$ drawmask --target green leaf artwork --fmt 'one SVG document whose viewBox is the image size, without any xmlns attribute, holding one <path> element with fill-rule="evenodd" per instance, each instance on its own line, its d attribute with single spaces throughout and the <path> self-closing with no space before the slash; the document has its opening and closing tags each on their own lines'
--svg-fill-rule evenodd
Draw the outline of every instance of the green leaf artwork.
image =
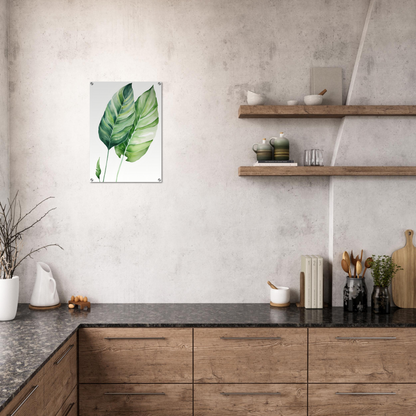
<svg viewBox="0 0 416 416">
<path fill-rule="evenodd" d="M 124 157 L 127 157 L 126 162 L 135 162 L 145 155 L 155 137 L 159 121 L 158 110 L 158 103 L 153 85 L 149 90 L 145 91 L 137 100 L 135 104 L 135 120 L 128 139 L 114 148 L 117 156 L 121 158 L 119 169 L 117 175 L 116 181 L 118 180 L 118 176 Z"/>
<path fill-rule="evenodd" d="M 100 157 L 97 161 L 96 168 L 96 176 L 100 182 L 101 171 L 100 162 Z"/>
<path fill-rule="evenodd" d="M 107 149 L 107 155 L 102 182 L 106 182 L 105 181 L 109 156 L 109 152 L 114 146 L 115 154 L 120 158 L 120 162 L 115 180 L 117 183 L 123 161 L 133 163 L 139 161 L 147 152 L 155 137 L 158 128 L 159 120 L 158 103 L 154 86 L 145 91 L 135 102 L 132 83 L 129 83 L 116 92 L 108 103 L 100 122 L 98 129 L 99 138 Z M 99 181 L 101 176 L 100 157 L 97 162 L 95 174 Z"/>
</svg>

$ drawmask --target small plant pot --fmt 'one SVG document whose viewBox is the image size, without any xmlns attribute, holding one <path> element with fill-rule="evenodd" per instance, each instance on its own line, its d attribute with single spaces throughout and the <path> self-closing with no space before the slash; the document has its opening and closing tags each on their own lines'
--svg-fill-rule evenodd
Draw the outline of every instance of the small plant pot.
<svg viewBox="0 0 416 416">
<path fill-rule="evenodd" d="M 372 294 L 371 303 L 372 311 L 376 314 L 390 314 L 390 297 L 388 287 L 374 286 Z"/>
<path fill-rule="evenodd" d="M 365 282 L 365 278 L 351 278 L 347 276 L 343 294 L 344 304 L 344 311 L 351 312 L 366 312 L 367 308 L 367 288 Z"/>
</svg>

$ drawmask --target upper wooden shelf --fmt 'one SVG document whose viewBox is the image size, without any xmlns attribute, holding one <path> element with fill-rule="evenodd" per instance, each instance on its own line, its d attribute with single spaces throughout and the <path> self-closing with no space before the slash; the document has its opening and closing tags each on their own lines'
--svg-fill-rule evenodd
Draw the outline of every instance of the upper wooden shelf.
<svg viewBox="0 0 416 416">
<path fill-rule="evenodd" d="M 316 106 L 296 105 L 298 106 L 262 105 L 253 106 L 245 105 L 239 107 L 238 117 L 241 118 L 342 118 L 346 116 L 416 116 L 416 105 L 394 105 L 390 106 L 386 105 L 321 105 Z"/>
<path fill-rule="evenodd" d="M 401 167 L 393 166 L 327 166 L 322 167 L 310 166 L 286 167 L 264 166 L 240 166 L 238 172 L 238 176 L 416 176 L 416 167 L 412 166 L 405 166 Z"/>
</svg>

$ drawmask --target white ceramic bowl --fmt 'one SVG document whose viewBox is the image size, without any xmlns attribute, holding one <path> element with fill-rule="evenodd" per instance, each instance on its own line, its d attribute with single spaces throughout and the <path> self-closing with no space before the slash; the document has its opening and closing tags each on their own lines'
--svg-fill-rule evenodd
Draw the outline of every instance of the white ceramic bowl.
<svg viewBox="0 0 416 416">
<path fill-rule="evenodd" d="M 247 101 L 248 105 L 262 105 L 266 102 L 266 98 L 264 95 L 253 93 L 255 92 L 249 91 L 247 93 Z"/>
<path fill-rule="evenodd" d="M 308 95 L 304 97 L 304 101 L 306 105 L 318 105 L 322 104 L 323 98 L 323 96 L 321 95 Z"/>
<path fill-rule="evenodd" d="M 287 105 L 292 106 L 294 106 L 298 104 L 298 101 L 296 100 L 289 100 L 288 102 L 287 100 Z"/>
<path fill-rule="evenodd" d="M 289 287 L 281 287 L 277 286 L 277 289 L 270 289 L 270 299 L 272 303 L 279 304 L 285 304 L 289 302 L 290 302 L 290 291 Z"/>
</svg>

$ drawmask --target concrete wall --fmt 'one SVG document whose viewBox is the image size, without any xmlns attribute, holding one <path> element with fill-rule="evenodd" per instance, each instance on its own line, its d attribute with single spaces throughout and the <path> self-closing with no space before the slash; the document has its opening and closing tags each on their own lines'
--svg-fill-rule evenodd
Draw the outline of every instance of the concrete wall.
<svg viewBox="0 0 416 416">
<path fill-rule="evenodd" d="M 267 94 L 271 103 L 284 103 L 289 99 L 299 99 L 309 91 L 309 70 L 311 66 L 342 66 L 344 75 L 344 98 L 348 89 L 369 2 L 361 0 L 275 0 L 125 0 L 12 0 L 10 14 L 10 94 L 12 191 L 20 189 L 23 205 L 28 208 L 45 196 L 53 195 L 58 209 L 29 234 L 24 248 L 58 241 L 66 250 L 51 249 L 35 257 L 52 265 L 62 300 L 71 294 L 84 293 L 94 302 L 268 302 L 267 280 L 295 288 L 292 301 L 297 299 L 300 254 L 311 253 L 329 257 L 329 180 L 325 178 L 238 178 L 237 167 L 255 162 L 251 144 L 285 131 L 291 142 L 291 155 L 300 161 L 303 149 L 318 147 L 325 150 L 325 162 L 329 165 L 340 120 L 238 120 L 237 107 L 245 102 L 247 88 Z M 163 159 L 164 184 L 116 184 L 91 185 L 88 181 L 89 81 L 163 81 Z M 362 243 L 377 251 L 381 235 L 371 227 L 351 228 L 341 221 L 343 211 L 349 219 L 362 206 L 361 215 L 372 215 L 365 205 L 375 206 L 383 200 L 379 190 L 397 187 L 407 193 L 413 179 L 378 179 L 379 188 L 374 195 L 367 179 L 359 179 L 358 198 L 337 196 L 334 211 L 334 253 L 337 260 L 340 248 L 361 248 Z M 373 39 L 366 44 L 365 56 L 375 55 L 360 72 L 361 97 L 377 101 L 378 82 L 410 89 L 385 67 L 382 71 L 376 57 L 389 62 L 383 51 L 404 60 L 407 53 L 396 54 L 401 45 L 400 37 L 389 40 L 389 47 L 376 38 L 387 18 L 399 12 L 395 9 L 389 11 L 385 0 L 373 17 Z M 375 119 L 358 122 L 366 134 L 356 136 L 349 130 L 358 147 L 373 140 L 378 146 L 373 165 L 389 162 L 383 149 L 392 143 L 391 133 L 409 120 Z M 34 281 L 35 263 L 29 260 L 18 272 L 22 276 L 21 301 L 29 300 Z M 389 219 L 392 230 L 401 235 L 401 225 L 391 219 L 390 211 L 378 216 L 382 223 Z M 375 78 L 381 70 L 383 78 L 369 85 L 364 78 L 368 67 Z M 410 22 L 405 29 L 396 21 L 390 31 L 401 30 L 402 36 L 413 33 Z M 338 293 L 343 276 L 334 274 L 334 298 L 339 305 Z M 416 3 L 412 0 L 398 6 L 410 11 Z M 385 88 L 383 104 L 395 91 Z M 375 127 L 387 122 L 381 138 Z M 355 184 L 349 181 L 348 196 Z M 370 97 L 363 88 L 372 88 Z M 364 127 L 371 122 L 374 129 Z"/>
<path fill-rule="evenodd" d="M 0 202 L 6 203 L 10 193 L 10 160 L 9 125 L 9 112 L 8 99 L 9 95 L 8 76 L 8 23 L 9 19 L 8 12 L 8 2 L 5 0 L 0 0 Z"/>
<path fill-rule="evenodd" d="M 365 249 L 365 256 L 389 254 L 405 245 L 405 229 L 416 229 L 416 217 L 412 207 L 416 206 L 415 177 L 390 178 L 334 178 L 334 236 L 333 299 L 335 304 L 342 304 L 342 287 L 345 283 L 345 275 L 339 266 L 342 252 L 347 249 L 353 249 L 358 255 L 360 249 Z M 380 104 L 385 105 L 416 104 L 415 90 L 416 82 L 416 0 L 377 0 L 374 4 L 350 104 Z M 363 118 L 351 117 L 346 119 L 336 164 L 345 166 L 358 165 L 407 166 L 416 166 L 416 117 L 367 117 Z M 371 273 L 367 273 L 367 283 L 370 294 L 372 289 Z"/>
</svg>

